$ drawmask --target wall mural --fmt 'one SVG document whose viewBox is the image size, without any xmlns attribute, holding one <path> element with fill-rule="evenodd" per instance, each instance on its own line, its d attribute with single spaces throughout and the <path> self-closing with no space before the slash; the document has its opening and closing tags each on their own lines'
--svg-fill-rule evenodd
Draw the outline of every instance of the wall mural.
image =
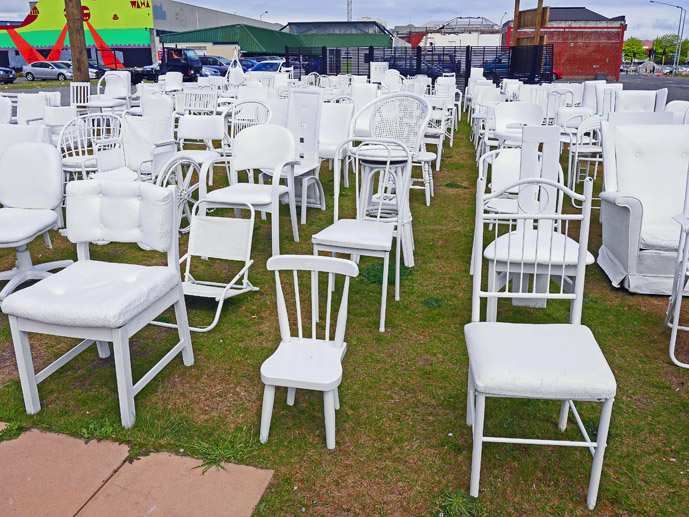
<svg viewBox="0 0 689 517">
<path fill-rule="evenodd" d="M 96 48 L 103 64 L 110 67 L 123 67 L 111 47 L 126 48 L 138 48 L 150 46 L 150 30 L 153 26 L 151 0 L 82 0 L 83 19 L 87 46 Z M 20 25 L 0 25 L 0 50 L 16 49 L 28 63 L 45 60 L 58 60 L 64 48 L 69 48 L 69 43 L 64 0 L 40 0 Z M 46 58 L 37 49 L 50 50 Z"/>
</svg>

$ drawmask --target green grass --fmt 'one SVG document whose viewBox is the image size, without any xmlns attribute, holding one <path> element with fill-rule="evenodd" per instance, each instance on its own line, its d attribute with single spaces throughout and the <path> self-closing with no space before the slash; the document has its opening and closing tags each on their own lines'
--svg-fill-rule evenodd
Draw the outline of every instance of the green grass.
<svg viewBox="0 0 689 517">
<path fill-rule="evenodd" d="M 470 319 L 471 278 L 468 273 L 473 229 L 476 171 L 467 125 L 463 123 L 435 178 L 436 196 L 427 208 L 421 192 L 411 191 L 416 265 L 402 280 L 400 302 L 394 302 L 392 282 L 389 288 L 386 333 L 378 333 L 380 284 L 365 278 L 367 270 L 378 283 L 383 275 L 380 259 L 361 258 L 362 275 L 352 282 L 344 370 L 337 421 L 337 448 L 326 450 L 321 395 L 299 390 L 294 408 L 287 406 L 285 389 L 277 391 L 269 442 L 263 446 L 257 441 L 263 390 L 258 368 L 279 343 L 273 275 L 264 268 L 270 253 L 270 224 L 257 218 L 251 280 L 261 290 L 228 300 L 217 328 L 208 334 L 193 334 L 196 364 L 186 369 L 176 358 L 136 398 L 137 423 L 127 431 L 120 426 L 113 358 L 100 359 L 92 347 L 38 386 L 43 410 L 32 416 L 25 414 L 7 319 L 0 314 L 0 420 L 11 423 L 15 431 L 33 427 L 90 439 L 113 439 L 130 445 L 132 458 L 160 450 L 198 457 L 200 469 L 215 468 L 226 460 L 275 470 L 274 478 L 256 511 L 257 515 L 291 515 L 305 513 L 324 515 L 556 515 L 588 514 L 585 501 L 591 458 L 587 450 L 493 444 L 484 446 L 480 499 L 468 498 L 472 438 L 465 421 L 467 359 L 462 328 Z M 689 506 L 689 372 L 671 366 L 667 354 L 669 331 L 662 323 L 667 297 L 634 296 L 613 287 L 595 264 L 588 268 L 583 319 L 593 330 L 617 378 L 618 387 L 596 513 L 603 515 L 685 515 Z M 489 400 L 485 433 L 578 439 L 575 424 L 563 434 L 557 430 L 559 403 L 523 400 Z M 312 254 L 311 235 L 332 222 L 332 174 L 324 167 L 321 174 L 328 199 L 328 211 L 309 210 L 307 226 L 300 226 L 300 243 L 293 243 L 286 210 L 281 217 L 281 246 L 284 253 Z M 176 342 L 174 331 L 147 327 L 132 339 L 133 378 L 137 379 Z M 540 322 L 567 321 L 567 306 L 551 302 L 546 309 L 515 308 L 501 303 L 499 318 L 508 321 Z M 163 263 L 163 257 L 131 245 L 92 246 L 93 259 Z M 31 334 L 37 370 L 69 349 L 75 340 Z M 73 244 L 53 233 L 54 250 L 46 250 L 39 238 L 29 246 L 35 263 L 76 257 Z M 191 324 L 210 322 L 215 305 L 211 302 L 188 300 Z M 199 272 L 210 278 L 230 278 L 232 274 L 222 262 L 212 260 L 199 264 Z M 589 430 L 595 428 L 600 405 L 582 404 L 579 411 Z M 595 213 L 589 250 L 596 255 L 602 231 Z M 341 216 L 352 216 L 354 199 L 350 192 L 341 199 Z M 14 266 L 13 250 L 0 251 L 0 271 Z M 221 185 L 224 172 L 218 172 L 216 186 Z"/>
</svg>

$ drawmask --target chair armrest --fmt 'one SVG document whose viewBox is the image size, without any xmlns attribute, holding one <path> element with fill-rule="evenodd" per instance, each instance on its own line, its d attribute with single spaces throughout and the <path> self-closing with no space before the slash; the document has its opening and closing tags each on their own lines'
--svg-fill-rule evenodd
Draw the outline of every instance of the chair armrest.
<svg viewBox="0 0 689 517">
<path fill-rule="evenodd" d="M 685 214 L 679 214 L 681 215 L 674 216 L 673 219 L 681 225 L 682 231 L 684 233 L 689 233 L 689 216 L 683 215 Z"/>
<path fill-rule="evenodd" d="M 525 123 L 515 122 L 513 123 L 508 123 L 505 127 L 509 129 L 520 129 L 526 126 L 526 124 Z"/>
<path fill-rule="evenodd" d="M 602 192 L 600 196 L 601 202 L 602 243 L 623 267 L 627 273 L 633 274 L 637 273 L 637 259 L 640 247 L 640 235 L 643 216 L 643 206 L 637 198 L 616 192 Z"/>
</svg>

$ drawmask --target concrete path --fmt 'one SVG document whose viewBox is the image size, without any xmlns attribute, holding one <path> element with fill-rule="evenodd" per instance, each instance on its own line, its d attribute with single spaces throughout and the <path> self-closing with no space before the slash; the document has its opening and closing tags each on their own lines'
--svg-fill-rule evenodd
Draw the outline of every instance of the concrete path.
<svg viewBox="0 0 689 517">
<path fill-rule="evenodd" d="M 0 442 L 0 463 L 2 472 L 0 486 L 0 515 L 15 516 L 149 516 L 223 515 L 234 516 L 250 516 L 272 478 L 273 471 L 225 463 L 223 469 L 212 468 L 202 475 L 200 460 L 163 453 L 158 453 L 127 463 L 128 446 L 106 441 L 91 441 L 86 443 L 82 440 L 62 435 L 31 430 L 12 440 Z M 0 422 L 0 431 L 6 426 Z"/>
</svg>

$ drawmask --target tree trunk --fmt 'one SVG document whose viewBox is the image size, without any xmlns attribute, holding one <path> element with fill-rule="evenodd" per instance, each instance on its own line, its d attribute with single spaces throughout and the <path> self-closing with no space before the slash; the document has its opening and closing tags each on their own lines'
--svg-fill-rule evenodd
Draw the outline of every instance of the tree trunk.
<svg viewBox="0 0 689 517">
<path fill-rule="evenodd" d="M 65 0 L 65 7 L 68 29 L 71 54 L 72 67 L 74 76 L 74 81 L 79 82 L 89 82 L 89 75 L 87 57 L 81 0 Z"/>
</svg>

